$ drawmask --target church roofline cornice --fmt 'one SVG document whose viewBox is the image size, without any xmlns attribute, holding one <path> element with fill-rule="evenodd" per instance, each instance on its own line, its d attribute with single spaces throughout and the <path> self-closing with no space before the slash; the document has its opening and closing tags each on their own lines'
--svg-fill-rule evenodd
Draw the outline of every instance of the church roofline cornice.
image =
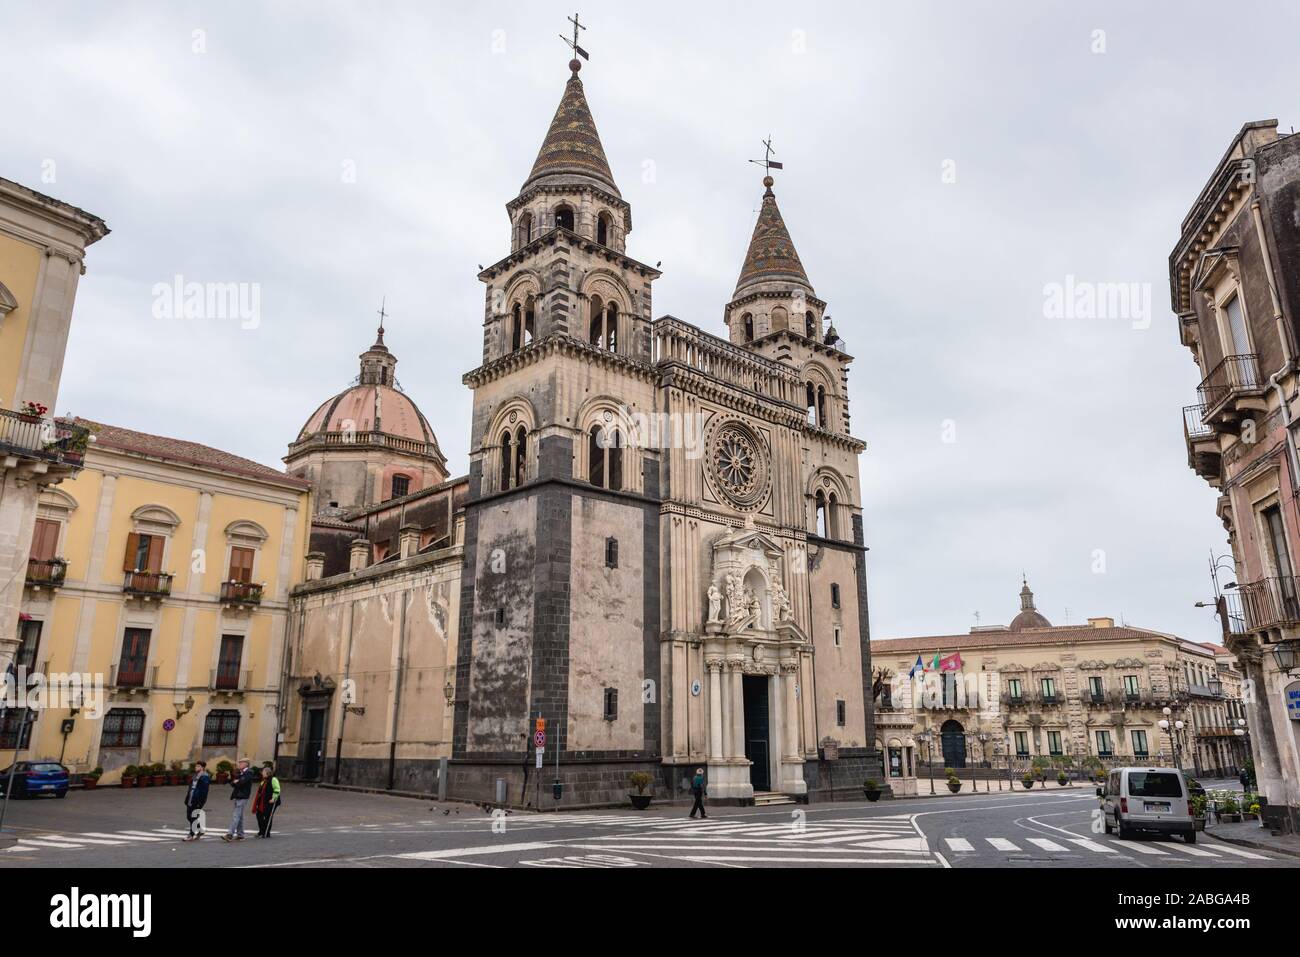
<svg viewBox="0 0 1300 957">
<path fill-rule="evenodd" d="M 755 339 L 747 345 L 751 346 L 771 340 L 777 340 L 786 337 L 798 343 L 812 346 L 815 352 L 827 354 L 839 360 L 845 365 L 849 364 L 855 359 L 852 355 L 817 340 L 789 330 L 775 330 Z"/>
<path fill-rule="evenodd" d="M 525 261 L 546 246 L 553 245 L 561 239 L 568 239 L 584 251 L 601 253 L 622 268 L 634 271 L 653 280 L 662 275 L 661 271 L 608 246 L 598 243 L 573 231 L 560 227 L 555 227 L 478 273 L 478 280 L 486 283 L 511 270 Z"/>
<path fill-rule="evenodd" d="M 784 290 L 755 290 L 733 298 L 726 306 L 727 311 L 764 298 L 795 298 L 795 291 L 791 289 Z M 806 301 L 823 308 L 828 304 L 809 292 L 805 292 L 802 297 Z M 764 280 L 769 282 L 778 280 Z M 804 284 L 796 282 L 799 286 Z"/>
<path fill-rule="evenodd" d="M 534 364 L 554 354 L 567 355 L 582 355 L 595 360 L 608 368 L 617 368 L 630 373 L 647 382 L 654 383 L 656 372 L 652 366 L 623 354 L 597 348 L 567 333 L 553 332 L 525 347 L 497 358 L 465 374 L 462 378 L 463 384 L 471 388 L 477 388 L 513 372 Z"/>
</svg>

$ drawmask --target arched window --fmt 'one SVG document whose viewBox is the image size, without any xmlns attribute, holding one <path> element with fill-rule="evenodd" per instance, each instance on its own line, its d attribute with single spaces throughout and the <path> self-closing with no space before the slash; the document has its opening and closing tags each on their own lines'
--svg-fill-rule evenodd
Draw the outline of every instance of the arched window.
<svg viewBox="0 0 1300 957">
<path fill-rule="evenodd" d="M 812 311 L 807 311 L 805 319 L 805 333 L 808 338 L 816 339 L 816 320 Z"/>
<path fill-rule="evenodd" d="M 823 428 L 827 427 L 825 392 L 824 386 L 818 386 L 817 391 L 817 424 Z"/>
<path fill-rule="evenodd" d="M 808 424 L 816 425 L 816 401 L 815 388 L 810 381 L 806 386 L 806 394 L 807 420 Z"/>
<path fill-rule="evenodd" d="M 575 222 L 573 209 L 565 204 L 556 208 L 555 215 L 555 225 L 557 227 L 573 231 Z"/>
<path fill-rule="evenodd" d="M 777 307 L 772 310 L 770 320 L 769 328 L 773 331 L 787 329 L 789 324 L 787 311 L 781 307 Z"/>
<path fill-rule="evenodd" d="M 528 346 L 533 343 L 535 336 L 535 306 L 533 298 L 529 297 L 525 306 L 524 311 L 521 342 L 522 346 Z"/>
<path fill-rule="evenodd" d="M 620 432 L 616 428 L 607 431 L 598 424 L 591 428 L 589 435 L 588 453 L 589 457 L 588 478 L 593 485 L 614 490 L 621 490 L 623 485 L 623 453 L 624 443 Z"/>
<path fill-rule="evenodd" d="M 826 498 L 822 491 L 818 490 L 815 496 L 815 529 L 817 536 L 826 537 L 827 527 L 827 521 Z"/>
<path fill-rule="evenodd" d="M 521 348 L 522 344 L 523 330 L 522 306 L 517 302 L 512 309 L 510 351 L 516 351 Z"/>
<path fill-rule="evenodd" d="M 609 245 L 611 229 L 611 223 L 609 215 L 605 212 L 601 212 L 597 220 L 596 239 L 599 244 L 604 245 Z"/>
<path fill-rule="evenodd" d="M 500 483 L 499 488 L 503 490 L 510 489 L 512 473 L 511 453 L 512 449 L 511 433 L 507 430 L 502 433 L 500 444 Z"/>
<path fill-rule="evenodd" d="M 825 529 L 824 536 L 831 538 L 837 537 L 837 528 L 838 500 L 835 493 L 831 492 L 829 496 L 826 512 Z"/>
<path fill-rule="evenodd" d="M 611 302 L 607 306 L 605 312 L 605 348 L 612 352 L 617 351 L 617 318 L 618 314 L 616 304 Z"/>
<path fill-rule="evenodd" d="M 747 343 L 753 341 L 754 337 L 754 329 L 753 318 L 751 314 L 747 313 L 742 317 L 743 329 L 743 341 Z"/>
<path fill-rule="evenodd" d="M 603 340 L 603 323 L 604 313 L 603 302 L 599 296 L 593 296 L 590 301 L 589 343 L 597 347 L 601 347 Z"/>
<path fill-rule="evenodd" d="M 530 241 L 532 236 L 533 220 L 532 213 L 526 212 L 519 218 L 519 246 L 527 245 Z"/>
<path fill-rule="evenodd" d="M 526 429 L 521 425 L 516 429 L 515 443 L 514 483 L 516 487 L 524 484 L 526 469 Z"/>
</svg>

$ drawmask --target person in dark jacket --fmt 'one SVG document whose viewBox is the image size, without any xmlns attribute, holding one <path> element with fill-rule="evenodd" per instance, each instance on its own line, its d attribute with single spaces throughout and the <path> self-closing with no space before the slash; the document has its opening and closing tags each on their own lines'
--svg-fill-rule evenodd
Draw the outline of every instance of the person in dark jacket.
<svg viewBox="0 0 1300 957">
<path fill-rule="evenodd" d="M 704 772 L 703 768 L 697 768 L 691 786 L 694 802 L 689 816 L 694 819 L 698 810 L 702 819 L 707 817 L 703 803 L 703 799 L 706 795 Z"/>
<path fill-rule="evenodd" d="M 270 766 L 264 766 L 253 802 L 253 810 L 258 822 L 258 837 L 268 839 L 271 835 L 271 826 L 274 813 L 280 802 L 281 785 Z"/>
<path fill-rule="evenodd" d="M 221 837 L 224 842 L 240 841 L 244 840 L 244 812 L 249 801 L 255 779 L 255 775 L 247 758 L 240 758 L 235 776 L 232 782 L 231 799 L 234 803 L 232 821 L 227 833 Z"/>
<path fill-rule="evenodd" d="M 1246 768 L 1242 767 L 1239 774 L 1239 778 L 1244 790 L 1248 790 L 1250 778 Z"/>
<path fill-rule="evenodd" d="M 206 762 L 199 761 L 195 763 L 195 770 L 186 792 L 185 802 L 188 834 L 184 841 L 193 841 L 202 838 L 204 823 L 201 813 L 208 797 L 210 786 L 210 776 L 207 771 Z"/>
</svg>

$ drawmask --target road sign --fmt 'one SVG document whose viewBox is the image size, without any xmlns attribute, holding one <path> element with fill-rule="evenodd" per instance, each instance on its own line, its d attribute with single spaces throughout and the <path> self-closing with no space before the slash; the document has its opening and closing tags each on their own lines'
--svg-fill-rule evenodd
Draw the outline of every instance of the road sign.
<svg viewBox="0 0 1300 957">
<path fill-rule="evenodd" d="M 545 719 L 540 717 L 535 720 L 535 731 L 540 732 L 544 732 L 545 728 Z"/>
<path fill-rule="evenodd" d="M 535 745 L 540 749 L 545 747 L 546 737 L 544 730 L 536 730 L 534 737 Z"/>
<path fill-rule="evenodd" d="M 536 768 L 540 770 L 543 766 L 544 748 L 538 747 L 536 750 Z"/>
<path fill-rule="evenodd" d="M 175 721 L 169 718 L 164 721 L 162 726 L 163 726 L 164 731 L 168 732 L 172 731 L 175 727 Z"/>
</svg>

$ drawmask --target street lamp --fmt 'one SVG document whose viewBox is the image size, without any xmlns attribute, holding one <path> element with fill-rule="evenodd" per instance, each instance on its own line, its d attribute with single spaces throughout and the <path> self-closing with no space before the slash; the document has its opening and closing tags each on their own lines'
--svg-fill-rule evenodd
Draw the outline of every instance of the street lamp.
<svg viewBox="0 0 1300 957">
<path fill-rule="evenodd" d="M 988 732 L 980 731 L 977 737 L 980 742 L 981 746 L 980 756 L 982 765 L 987 763 L 987 743 L 989 739 Z M 991 788 L 988 782 L 987 775 L 985 780 L 986 786 L 986 793 L 991 793 Z M 988 769 L 991 774 L 992 771 L 991 764 Z"/>
<path fill-rule="evenodd" d="M 1272 645 L 1271 652 L 1279 671 L 1289 674 L 1297 670 L 1299 666 L 1297 660 L 1300 656 L 1300 643 L 1293 640 L 1289 640 Z"/>
<path fill-rule="evenodd" d="M 932 796 L 936 793 L 934 787 L 933 766 L 931 746 L 932 738 L 932 731 L 928 728 L 919 734 L 919 737 L 925 746 L 930 783 L 930 792 Z"/>
</svg>

